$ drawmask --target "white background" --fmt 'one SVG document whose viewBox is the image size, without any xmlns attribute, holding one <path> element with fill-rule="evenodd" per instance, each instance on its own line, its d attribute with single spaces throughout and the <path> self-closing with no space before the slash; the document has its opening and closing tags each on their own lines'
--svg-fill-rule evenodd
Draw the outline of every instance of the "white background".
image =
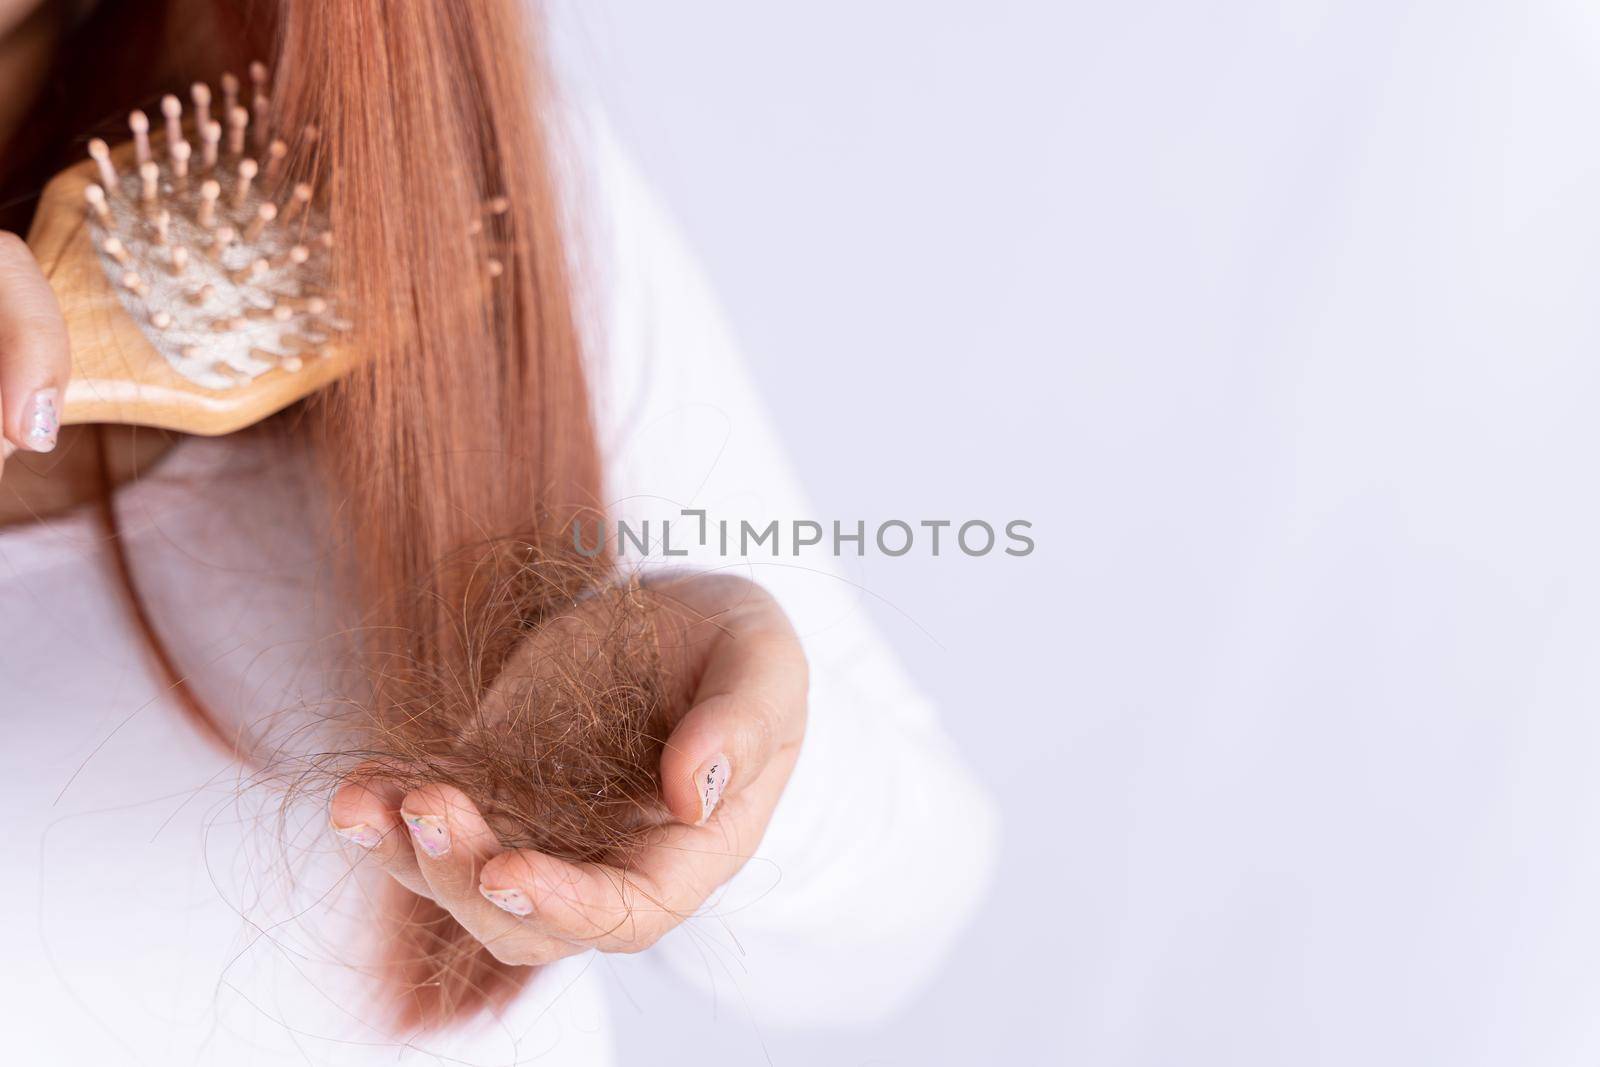
<svg viewBox="0 0 1600 1067">
<path fill-rule="evenodd" d="M 1031 559 L 871 559 L 857 577 L 889 606 L 873 610 L 1003 807 L 1006 835 L 996 888 L 944 973 L 905 1014 L 870 1032 L 709 1036 L 705 1007 L 646 990 L 623 1049 L 635 1061 L 809 1064 L 1592 1064 L 1600 1061 L 1600 498 L 1600 15 L 1588 0 L 1221 0 L 1211 3 L 752 3 L 585 0 L 570 41 L 629 143 L 703 255 L 824 516 L 1033 518 L 1041 547 Z"/>
<path fill-rule="evenodd" d="M 726 1024 L 739 1008 L 675 996 L 670 989 L 629 988 L 642 1015 L 618 1009 L 622 1062 L 722 1063 L 869 1064 L 983 1061 L 1009 1048 L 1036 1058 L 1061 1001 L 1057 974 L 1032 968 L 1069 950 L 1059 911 L 1066 880 L 1059 773 L 1070 722 L 1058 677 L 1074 658 L 1059 627 L 1072 539 L 1066 470 L 1084 462 L 1069 455 L 1059 415 L 1065 351 L 1063 253 L 1071 238 L 1059 191 L 1071 180 L 1070 147 L 1061 119 L 1060 45 L 1025 5 L 989 5 L 980 20 L 953 8 L 903 4 L 582 3 L 554 7 L 569 67 L 605 105 L 617 132 L 680 221 L 713 280 L 821 519 L 1032 520 L 1038 548 L 1030 558 L 911 555 L 850 563 L 871 610 L 1006 815 L 1000 865 L 990 900 L 930 989 L 904 1014 L 868 1032 L 793 1034 Z M 961 842 L 951 841 L 951 864 L 962 863 Z"/>
</svg>

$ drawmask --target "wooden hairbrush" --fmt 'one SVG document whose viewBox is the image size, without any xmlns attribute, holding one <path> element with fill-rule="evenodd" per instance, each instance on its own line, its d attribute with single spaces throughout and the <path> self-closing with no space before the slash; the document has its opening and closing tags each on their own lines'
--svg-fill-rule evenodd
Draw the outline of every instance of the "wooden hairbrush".
<svg viewBox="0 0 1600 1067">
<path fill-rule="evenodd" d="M 186 117 L 180 99 L 170 94 L 161 101 L 163 128 L 155 131 L 141 110 L 130 115 L 132 140 L 113 149 L 97 138 L 89 143 L 90 158 L 54 177 L 44 191 L 27 241 L 63 308 L 71 347 L 72 376 L 59 413 L 62 424 L 98 422 L 144 425 L 203 435 L 225 434 L 255 423 L 343 375 L 355 362 L 346 340 L 350 325 L 328 288 L 331 236 L 309 184 L 288 185 L 283 174 L 290 144 L 269 136 L 267 70 L 258 62 L 250 67 L 253 95 L 248 109 L 239 99 L 239 79 L 224 74 L 220 114 L 213 119 L 211 89 L 201 82 L 192 87 L 193 110 Z M 310 127 L 301 136 L 314 141 L 318 132 Z"/>
</svg>

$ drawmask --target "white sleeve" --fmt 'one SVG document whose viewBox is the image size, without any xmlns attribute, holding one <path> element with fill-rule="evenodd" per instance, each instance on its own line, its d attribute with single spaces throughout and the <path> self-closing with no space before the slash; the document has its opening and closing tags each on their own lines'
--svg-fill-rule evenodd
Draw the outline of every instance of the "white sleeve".
<svg viewBox="0 0 1600 1067">
<path fill-rule="evenodd" d="M 811 512 L 743 365 L 715 299 L 680 235 L 602 126 L 591 132 L 597 239 L 605 332 L 594 381 L 613 518 L 638 526 L 648 519 L 657 562 L 740 571 L 770 589 L 788 612 L 804 642 L 812 677 L 808 730 L 796 770 L 759 850 L 721 894 L 648 954 L 771 1025 L 838 1024 L 876 1019 L 915 992 L 968 919 L 986 886 L 996 847 L 995 809 L 941 729 L 931 704 L 917 691 L 864 615 L 866 592 L 844 578 L 831 552 L 832 519 Z M 742 519 L 759 529 L 775 519 L 785 531 L 780 557 L 764 545 L 739 558 L 736 533 Z M 792 556 L 788 528 L 796 519 L 819 521 L 826 532 L 826 545 Z M 698 523 L 679 514 L 683 508 L 705 509 L 709 543 L 698 546 Z M 661 520 L 671 520 L 671 548 L 688 556 L 661 559 Z M 727 556 L 718 548 L 720 521 L 735 534 Z"/>
</svg>

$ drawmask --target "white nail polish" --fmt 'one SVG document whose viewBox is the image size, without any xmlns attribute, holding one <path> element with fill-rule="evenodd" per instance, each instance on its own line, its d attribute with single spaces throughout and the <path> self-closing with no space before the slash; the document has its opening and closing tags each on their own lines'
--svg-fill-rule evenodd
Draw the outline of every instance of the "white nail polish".
<svg viewBox="0 0 1600 1067">
<path fill-rule="evenodd" d="M 418 845 L 429 858 L 440 858 L 448 853 L 451 845 L 450 832 L 444 819 L 438 816 L 428 815 L 413 815 L 402 812 L 402 816 Z"/>
<path fill-rule="evenodd" d="M 360 823 L 349 826 L 332 826 L 333 831 L 340 836 L 354 843 L 363 848 L 370 849 L 377 846 L 382 841 L 382 835 L 378 830 L 364 823 Z"/>
<path fill-rule="evenodd" d="M 712 815 L 728 782 L 731 772 L 730 762 L 725 755 L 719 754 L 701 768 L 697 776 L 697 781 L 702 803 L 701 823 L 706 822 Z"/>
<path fill-rule="evenodd" d="M 480 886 L 480 894 L 494 905 L 511 914 L 521 917 L 532 913 L 533 905 L 525 893 L 519 889 L 490 889 Z"/>
<path fill-rule="evenodd" d="M 35 452 L 49 452 L 55 447 L 59 425 L 59 414 L 57 404 L 57 389 L 39 390 L 33 397 L 25 419 L 24 433 L 27 446 Z"/>
</svg>

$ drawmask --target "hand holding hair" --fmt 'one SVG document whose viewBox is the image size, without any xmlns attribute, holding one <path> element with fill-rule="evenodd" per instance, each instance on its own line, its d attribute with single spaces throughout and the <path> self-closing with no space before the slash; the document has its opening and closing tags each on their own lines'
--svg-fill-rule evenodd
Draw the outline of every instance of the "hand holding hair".
<svg viewBox="0 0 1600 1067">
<path fill-rule="evenodd" d="M 335 792 L 329 814 L 338 833 L 370 851 L 370 858 L 408 891 L 439 904 L 503 965 L 539 965 L 592 948 L 618 952 L 640 952 L 687 918 L 746 861 L 759 843 L 796 760 L 805 724 L 807 669 L 797 636 L 773 598 L 751 582 L 725 576 L 696 575 L 670 579 L 650 587 L 674 617 L 663 628 L 664 667 L 682 683 L 685 711 L 672 727 L 660 757 L 660 817 L 640 835 L 637 847 L 611 861 L 572 861 L 534 849 L 508 847 L 464 791 L 434 782 L 407 789 L 380 775 L 350 779 Z M 576 628 L 548 625 L 524 641 L 490 691 L 483 710 L 492 719 L 506 695 L 539 674 L 557 642 L 568 640 Z"/>
</svg>

